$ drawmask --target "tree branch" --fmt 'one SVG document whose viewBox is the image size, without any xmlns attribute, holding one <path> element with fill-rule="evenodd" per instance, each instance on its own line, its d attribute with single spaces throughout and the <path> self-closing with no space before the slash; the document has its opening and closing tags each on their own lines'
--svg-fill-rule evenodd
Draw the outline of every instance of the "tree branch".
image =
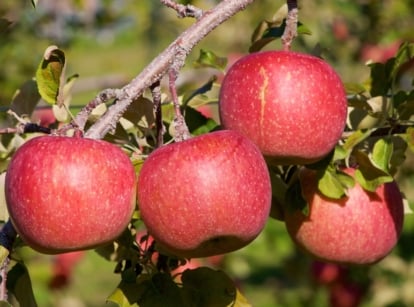
<svg viewBox="0 0 414 307">
<path fill-rule="evenodd" d="M 116 124 L 131 103 L 143 93 L 145 89 L 149 88 L 163 77 L 168 72 L 170 68 L 176 61 L 177 55 L 185 54 L 186 57 L 196 44 L 200 42 L 204 37 L 222 23 L 254 1 L 255 0 L 223 0 L 215 7 L 203 13 L 202 17 L 197 20 L 194 24 L 185 31 L 159 55 L 136 77 L 131 82 L 121 89 L 117 96 L 116 103 L 108 108 L 107 112 L 85 133 L 85 137 L 96 139 L 101 139 L 110 131 L 114 131 Z M 79 120 L 76 116 L 75 121 Z"/>
<path fill-rule="evenodd" d="M 200 9 L 194 6 L 189 4 L 187 5 L 179 4 L 172 0 L 161 0 L 161 1 L 164 5 L 173 9 L 178 12 L 177 13 L 179 18 L 192 17 L 199 19 L 203 15 L 203 11 Z"/>
<path fill-rule="evenodd" d="M 298 12 L 297 0 L 287 0 L 288 12 L 286 20 L 286 26 L 283 34 L 281 38 L 282 44 L 283 44 L 283 48 L 285 51 L 289 51 L 293 40 L 297 35 Z"/>
</svg>

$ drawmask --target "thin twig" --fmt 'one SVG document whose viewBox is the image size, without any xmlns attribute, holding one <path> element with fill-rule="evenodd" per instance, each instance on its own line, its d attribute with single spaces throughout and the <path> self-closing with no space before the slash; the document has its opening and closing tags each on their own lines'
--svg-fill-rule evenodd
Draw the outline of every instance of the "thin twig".
<svg viewBox="0 0 414 307">
<path fill-rule="evenodd" d="M 100 139 L 104 137 L 106 133 L 114 129 L 118 120 L 135 98 L 139 97 L 143 92 L 153 84 L 161 79 L 168 72 L 170 67 L 174 62 L 176 54 L 184 51 L 187 56 L 197 43 L 198 43 L 209 33 L 225 21 L 254 1 L 255 0 L 227 0 L 221 2 L 215 7 L 208 11 L 191 26 L 185 31 L 160 54 L 137 76 L 127 85 L 120 90 L 117 96 L 117 102 L 109 108 L 105 114 L 85 133 L 85 137 L 96 139 Z M 76 121 L 80 124 L 77 116 Z"/>
<path fill-rule="evenodd" d="M 294 39 L 297 35 L 298 12 L 297 0 L 287 0 L 288 12 L 286 20 L 286 26 L 283 34 L 281 38 L 283 46 L 284 51 L 289 51 L 291 47 L 291 45 Z"/>
<path fill-rule="evenodd" d="M 161 105 L 162 101 L 161 96 L 161 86 L 159 81 L 156 81 L 151 87 L 151 91 L 153 100 L 155 117 L 156 131 L 156 147 L 159 147 L 163 145 L 163 138 L 165 131 L 165 127 L 162 120 L 162 110 Z"/>
<path fill-rule="evenodd" d="M 68 124 L 61 128 L 59 131 L 63 134 L 67 131 L 75 128 L 78 129 L 83 130 L 89 117 L 91 113 L 95 108 L 101 104 L 109 101 L 116 98 L 119 93 L 117 89 L 106 89 L 101 92 L 92 100 L 85 106 L 81 110 L 77 115 L 75 119 L 74 119 Z"/>
<path fill-rule="evenodd" d="M 177 13 L 178 17 L 181 18 L 190 17 L 198 19 L 202 17 L 203 13 L 203 10 L 189 4 L 185 5 L 176 3 L 175 1 L 169 0 L 161 0 L 161 3 L 170 8 L 174 9 Z"/>
<path fill-rule="evenodd" d="M 183 141 L 192 137 L 189 131 L 188 127 L 185 122 L 184 116 L 182 115 L 181 110 L 180 104 L 178 100 L 178 97 L 175 83 L 178 75 L 178 71 L 172 68 L 169 73 L 169 88 L 171 95 L 175 113 L 172 124 L 174 129 L 174 141 L 177 142 Z"/>
</svg>

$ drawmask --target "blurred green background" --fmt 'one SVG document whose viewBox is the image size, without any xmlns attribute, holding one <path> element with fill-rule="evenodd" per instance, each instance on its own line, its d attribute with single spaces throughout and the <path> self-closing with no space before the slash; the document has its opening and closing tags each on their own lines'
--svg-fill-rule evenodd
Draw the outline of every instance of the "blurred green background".
<svg viewBox="0 0 414 307">
<path fill-rule="evenodd" d="M 74 87 L 71 106 L 76 111 L 94 97 L 102 88 L 122 86 L 135 76 L 175 38 L 194 21 L 190 19 L 178 19 L 175 12 L 162 6 L 158 0 L 105 0 L 39 0 L 37 8 L 33 8 L 29 0 L 1 0 L 0 9 L 0 107 L 8 107 L 16 89 L 33 76 L 44 51 L 48 45 L 57 45 L 66 52 L 68 76 L 77 72 L 80 76 Z M 412 41 L 414 37 L 414 1 L 372 1 L 368 0 L 350 1 L 300 1 L 300 20 L 313 34 L 301 36 L 294 42 L 293 49 L 308 52 L 318 49 L 340 74 L 345 82 L 364 82 L 370 75 L 365 63 L 369 60 L 384 61 L 393 55 L 402 41 Z M 333 289 L 317 281 L 312 260 L 295 249 L 281 222 L 270 219 L 265 231 L 248 247 L 225 256 L 219 265 L 236 281 L 242 292 L 253 305 L 259 307 L 284 306 L 330 306 L 329 297 Z M 351 295 L 360 299 L 361 306 L 414 306 L 414 215 L 407 215 L 401 240 L 391 255 L 376 265 L 368 268 L 352 268 L 346 272 L 349 287 L 337 290 L 343 302 Z M 91 250 L 77 264 L 70 283 L 62 289 L 52 290 L 48 287 L 53 271 L 53 257 L 36 254 L 24 248 L 21 254 L 28 266 L 39 306 L 104 306 L 106 298 L 119 282 L 119 276 L 113 274 L 114 263 L 109 263 Z M 214 31 L 197 46 L 188 59 L 179 81 L 182 89 L 188 87 L 197 88 L 218 71 L 193 68 L 193 62 L 197 59 L 200 49 L 210 50 L 231 60 L 247 53 L 252 33 L 260 20 L 271 20 L 273 15 L 284 2 L 271 0 L 257 1 Z M 414 175 L 413 158 L 409 155 L 398 177 L 401 188 L 410 202 L 414 202 Z M 205 9 L 215 5 L 218 0 L 186 1 Z M 280 49 L 280 42 L 274 40 L 266 49 Z"/>
</svg>

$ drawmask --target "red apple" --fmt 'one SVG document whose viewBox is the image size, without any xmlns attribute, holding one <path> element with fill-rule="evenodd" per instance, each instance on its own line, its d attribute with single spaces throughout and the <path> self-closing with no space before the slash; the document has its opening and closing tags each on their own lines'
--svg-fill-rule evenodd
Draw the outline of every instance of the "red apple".
<svg viewBox="0 0 414 307">
<path fill-rule="evenodd" d="M 331 307 L 355 307 L 360 306 L 362 300 L 366 292 L 363 287 L 355 283 L 348 282 L 342 282 L 340 283 L 336 283 L 331 286 L 329 290 L 329 302 Z"/>
<path fill-rule="evenodd" d="M 311 265 L 311 269 L 312 277 L 317 284 L 324 285 L 330 285 L 334 283 L 342 280 L 347 273 L 347 271 L 345 267 L 335 263 L 322 262 L 317 260 L 314 260 Z"/>
<path fill-rule="evenodd" d="M 386 256 L 396 244 L 401 233 L 403 222 L 403 204 L 401 194 L 395 182 L 388 183 L 380 185 L 375 192 L 369 192 L 365 190 L 356 182 L 353 188 L 348 189 L 348 196 L 338 200 L 326 198 L 318 191 L 315 172 L 305 168 L 299 173 L 302 189 L 302 193 L 309 206 L 309 216 L 305 216 L 301 211 L 285 210 L 285 221 L 288 232 L 298 246 L 312 255 L 324 261 L 354 264 L 368 264 L 377 262 Z M 355 169 L 349 168 L 343 170 L 351 176 L 355 173 Z"/>
<path fill-rule="evenodd" d="M 236 130 L 251 139 L 268 159 L 276 164 L 305 164 L 314 162 L 322 158 L 332 150 L 340 138 L 346 123 L 347 109 L 347 101 L 343 85 L 338 75 L 325 61 L 313 56 L 294 52 L 278 51 L 267 51 L 247 55 L 235 63 L 226 74 L 221 87 L 219 101 L 219 107 L 221 122 L 226 129 Z"/>
<path fill-rule="evenodd" d="M 52 268 L 52 273 L 53 273 L 48 285 L 52 289 L 60 289 L 68 286 L 71 280 L 74 271 L 76 266 L 82 259 L 85 255 L 85 251 L 75 251 L 73 252 L 63 253 L 55 256 Z"/>
<path fill-rule="evenodd" d="M 52 108 L 50 107 L 46 108 L 45 106 L 45 108 L 41 108 L 35 109 L 33 113 L 32 112 L 31 120 L 36 123 L 37 123 L 41 126 L 46 127 L 48 127 L 56 123 L 56 119 L 53 112 Z"/>
<path fill-rule="evenodd" d="M 263 229 L 269 214 L 271 199 L 271 190 L 269 174 L 264 159 L 257 147 L 246 138 L 234 131 L 218 131 L 199 136 L 185 141 L 164 146 L 154 151 L 144 163 L 138 178 L 138 201 L 141 217 L 149 232 L 160 246 L 170 253 L 186 258 L 203 257 L 226 253 L 243 247 L 252 241 Z"/>
<path fill-rule="evenodd" d="M 5 179 L 5 189 L 7 205 L 12 222 L 21 238 L 34 249 L 42 253 L 53 254 L 69 251 L 93 248 L 114 240 L 128 225 L 135 207 L 136 179 L 134 168 L 128 156 L 118 147 L 105 141 L 74 137 L 42 136 L 29 140 L 18 149 L 10 162 Z"/>
</svg>

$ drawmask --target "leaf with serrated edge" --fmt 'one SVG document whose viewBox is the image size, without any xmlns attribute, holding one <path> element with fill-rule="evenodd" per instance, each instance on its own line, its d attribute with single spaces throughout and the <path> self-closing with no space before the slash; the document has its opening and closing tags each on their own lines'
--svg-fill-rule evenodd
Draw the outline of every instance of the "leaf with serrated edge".
<svg viewBox="0 0 414 307">
<path fill-rule="evenodd" d="M 393 152 L 393 144 L 390 138 L 380 138 L 374 145 L 371 156 L 371 159 L 374 165 L 378 168 L 382 170 L 387 173 L 389 173 L 389 167 L 391 159 Z"/>
<path fill-rule="evenodd" d="M 50 104 L 54 104 L 56 103 L 60 106 L 64 103 L 63 92 L 64 79 L 65 61 L 65 53 L 56 46 L 49 46 L 46 50 L 42 59 L 36 72 L 36 80 L 38 88 L 40 94 L 43 99 Z"/>
<path fill-rule="evenodd" d="M 318 188 L 321 193 L 326 196 L 333 199 L 339 199 L 346 195 L 345 187 L 343 186 L 341 182 L 336 176 L 335 172 L 329 169 L 327 169 L 323 174 L 321 178 L 318 181 Z"/>
<path fill-rule="evenodd" d="M 367 154 L 361 151 L 355 151 L 354 156 L 355 154 L 356 162 L 358 163 L 358 167 L 355 173 L 355 180 L 366 190 L 373 192 L 378 188 L 378 186 L 384 183 L 393 181 L 393 177 L 388 174 L 382 170 L 373 165 Z"/>
<path fill-rule="evenodd" d="M 391 75 L 392 80 L 396 79 L 400 70 L 402 66 L 411 61 L 414 57 L 414 43 L 410 42 L 404 42 L 400 47 L 396 54 L 394 64 L 392 68 Z"/>
</svg>

